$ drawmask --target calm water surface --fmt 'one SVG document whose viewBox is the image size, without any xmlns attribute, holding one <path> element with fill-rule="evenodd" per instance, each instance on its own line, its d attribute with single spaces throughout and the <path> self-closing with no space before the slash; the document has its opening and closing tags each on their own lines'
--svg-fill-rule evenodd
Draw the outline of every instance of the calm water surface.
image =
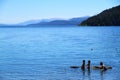
<svg viewBox="0 0 120 80">
<path fill-rule="evenodd" d="M 120 80 L 120 27 L 79 27 L 73 26 L 75 27 L 55 27 L 35 28 L 0 28 L 0 80 Z M 111 70 L 106 70 L 108 71 L 102 73 L 100 70 L 91 70 L 91 72 L 86 71 L 84 72 L 80 69 L 70 69 L 71 64 L 72 65 L 81 65 L 83 59 L 92 61 L 92 66 L 95 65 L 99 65 L 99 62 L 102 61 L 108 66 L 112 66 L 114 68 Z M 90 50 L 93 49 L 92 51 Z"/>
</svg>

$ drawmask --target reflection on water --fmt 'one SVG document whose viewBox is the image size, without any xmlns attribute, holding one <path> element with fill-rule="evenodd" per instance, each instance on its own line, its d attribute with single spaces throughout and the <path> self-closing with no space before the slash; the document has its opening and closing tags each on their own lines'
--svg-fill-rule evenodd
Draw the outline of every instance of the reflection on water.
<svg viewBox="0 0 120 80">
<path fill-rule="evenodd" d="M 104 80 L 104 71 L 101 71 L 101 80 Z"/>
<path fill-rule="evenodd" d="M 84 71 L 86 70 L 82 70 L 83 77 L 82 80 L 90 80 L 94 80 L 94 76 L 93 79 L 92 78 L 91 74 L 92 76 L 92 74 L 90 70 Z M 100 80 L 105 80 L 104 77 L 104 75 L 106 71 L 101 71 L 101 69 L 99 74 Z"/>
<path fill-rule="evenodd" d="M 90 70 L 84 71 L 86 70 L 82 70 L 83 75 L 83 79 L 81 80 L 91 80 L 91 74 Z"/>
<path fill-rule="evenodd" d="M 88 80 L 91 80 L 91 74 L 90 76 L 91 72 L 90 69 L 89 71 L 88 69 Z"/>
<path fill-rule="evenodd" d="M 85 70 L 82 70 L 83 74 L 83 79 L 81 80 L 85 80 Z"/>
</svg>

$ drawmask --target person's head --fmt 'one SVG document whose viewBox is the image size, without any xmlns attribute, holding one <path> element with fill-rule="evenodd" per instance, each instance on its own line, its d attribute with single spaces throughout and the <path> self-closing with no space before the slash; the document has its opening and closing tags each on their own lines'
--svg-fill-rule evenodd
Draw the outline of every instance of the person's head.
<svg viewBox="0 0 120 80">
<path fill-rule="evenodd" d="M 88 64 L 92 63 L 90 62 L 92 61 L 88 60 Z"/>
<path fill-rule="evenodd" d="M 83 60 L 84 65 L 85 64 L 85 60 Z"/>
<path fill-rule="evenodd" d="M 100 62 L 100 65 L 103 66 L 103 62 Z"/>
</svg>

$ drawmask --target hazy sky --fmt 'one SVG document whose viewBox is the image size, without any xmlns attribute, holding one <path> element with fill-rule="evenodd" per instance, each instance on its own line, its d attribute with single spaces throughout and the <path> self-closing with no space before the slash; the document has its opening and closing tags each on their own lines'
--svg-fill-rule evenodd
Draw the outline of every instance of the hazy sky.
<svg viewBox="0 0 120 80">
<path fill-rule="evenodd" d="M 119 2 L 120 2 L 119 0 L 0 0 L 0 23 L 5 23 L 9 24 L 23 22 L 29 20 L 38 19 L 55 18 L 70 18 L 74 17 L 89 16 L 94 15 L 104 10 L 120 4 Z"/>
</svg>

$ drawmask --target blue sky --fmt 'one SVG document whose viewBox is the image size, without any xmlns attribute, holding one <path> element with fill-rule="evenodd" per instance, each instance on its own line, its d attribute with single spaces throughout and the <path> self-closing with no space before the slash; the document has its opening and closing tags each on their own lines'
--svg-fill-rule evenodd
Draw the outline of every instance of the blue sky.
<svg viewBox="0 0 120 80">
<path fill-rule="evenodd" d="M 0 23 L 11 24 L 22 22 L 29 20 L 43 19 L 56 18 L 64 18 L 66 19 L 74 17 L 91 16 L 99 13 L 104 10 L 120 4 L 119 1 L 120 0 L 0 0 Z"/>
</svg>

